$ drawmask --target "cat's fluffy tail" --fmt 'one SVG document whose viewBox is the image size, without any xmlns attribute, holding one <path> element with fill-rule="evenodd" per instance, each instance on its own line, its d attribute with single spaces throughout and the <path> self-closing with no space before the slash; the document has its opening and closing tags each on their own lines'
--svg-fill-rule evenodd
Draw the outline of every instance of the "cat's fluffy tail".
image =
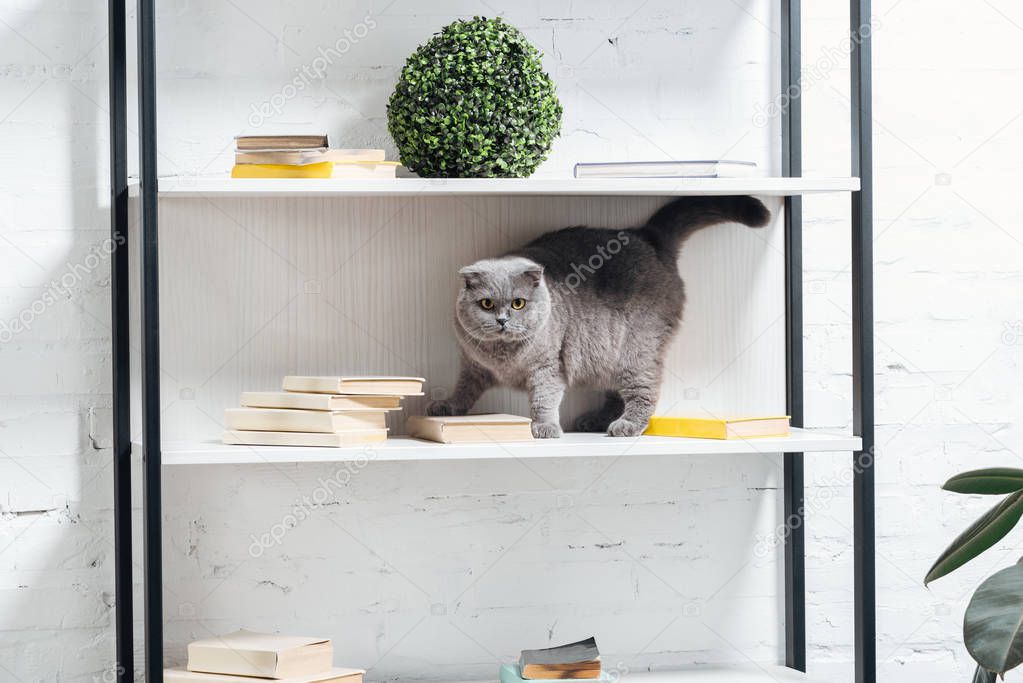
<svg viewBox="0 0 1023 683">
<path fill-rule="evenodd" d="M 696 197 L 683 197 L 669 203 L 656 212 L 640 230 L 659 252 L 674 256 L 688 237 L 700 229 L 723 223 L 734 222 L 757 228 L 767 225 L 771 216 L 770 212 L 760 200 L 750 196 L 700 196 Z"/>
</svg>

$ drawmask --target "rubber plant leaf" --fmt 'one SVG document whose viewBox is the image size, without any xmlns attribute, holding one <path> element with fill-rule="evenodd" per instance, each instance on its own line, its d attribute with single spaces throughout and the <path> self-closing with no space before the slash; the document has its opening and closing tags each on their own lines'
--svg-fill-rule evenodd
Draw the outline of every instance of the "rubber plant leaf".
<svg viewBox="0 0 1023 683">
<path fill-rule="evenodd" d="M 996 683 L 997 679 L 997 672 L 989 671 L 978 665 L 972 679 L 972 683 Z"/>
<path fill-rule="evenodd" d="M 942 488 L 948 491 L 965 494 L 973 494 L 992 495 L 1012 493 L 1023 490 L 1023 470 L 1015 468 L 987 468 L 961 473 L 949 479 Z"/>
<path fill-rule="evenodd" d="M 956 538 L 935 562 L 928 572 L 924 581 L 925 585 L 938 578 L 943 577 L 976 557 L 1002 539 L 1017 523 L 1023 515 L 1023 490 L 1010 495 L 990 510 Z"/>
<path fill-rule="evenodd" d="M 972 679 L 972 683 L 996 683 L 997 679 L 997 672 L 989 671 L 978 665 Z"/>
<path fill-rule="evenodd" d="M 967 608 L 964 620 L 964 641 L 971 656 L 983 668 L 1003 675 L 1023 662 L 1023 565 L 1013 565 L 996 573 L 983 582 L 974 594 Z"/>
</svg>

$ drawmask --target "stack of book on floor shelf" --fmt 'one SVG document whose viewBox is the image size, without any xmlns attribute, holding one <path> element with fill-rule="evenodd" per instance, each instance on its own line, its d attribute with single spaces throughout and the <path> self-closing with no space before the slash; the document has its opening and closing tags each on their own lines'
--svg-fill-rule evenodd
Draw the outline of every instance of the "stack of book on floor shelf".
<svg viewBox="0 0 1023 683">
<path fill-rule="evenodd" d="M 399 163 L 385 160 L 385 151 L 381 149 L 329 149 L 327 134 L 317 135 L 249 135 L 236 137 L 235 163 L 231 174 L 233 178 L 335 178 L 361 179 L 395 179 Z"/>
<path fill-rule="evenodd" d="M 532 650 L 523 650 L 518 664 L 501 665 L 500 678 L 501 683 L 521 683 L 529 680 L 566 681 L 584 679 L 592 679 L 610 680 L 602 671 L 599 651 L 594 638 L 590 637 L 584 640 L 556 647 Z"/>
<path fill-rule="evenodd" d="M 330 639 L 273 635 L 240 630 L 228 635 L 195 641 L 188 645 L 188 662 L 186 668 L 173 668 L 165 670 L 163 683 L 258 683 L 259 679 L 273 679 L 282 683 L 362 683 L 365 670 L 333 667 L 333 648 Z"/>
<path fill-rule="evenodd" d="M 242 392 L 241 407 L 225 409 L 225 429 L 222 442 L 229 444 L 277 446 L 343 447 L 383 441 L 387 438 L 386 412 L 400 409 L 401 397 L 422 395 L 423 378 L 379 376 L 361 377 L 329 376 L 286 376 L 283 382 L 283 391 L 263 392 Z"/>
</svg>

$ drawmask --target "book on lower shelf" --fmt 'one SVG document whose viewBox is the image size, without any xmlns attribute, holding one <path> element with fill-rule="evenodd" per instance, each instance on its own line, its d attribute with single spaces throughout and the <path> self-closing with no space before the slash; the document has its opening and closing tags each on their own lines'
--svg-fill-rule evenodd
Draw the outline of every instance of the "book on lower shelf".
<svg viewBox="0 0 1023 683">
<path fill-rule="evenodd" d="M 690 438 L 702 438 L 723 440 L 790 436 L 790 416 L 737 417 L 729 418 L 714 418 L 679 416 L 655 416 L 650 419 L 645 435 Z"/>
<path fill-rule="evenodd" d="M 668 160 L 661 161 L 577 163 L 574 168 L 574 177 L 579 178 L 703 178 L 749 177 L 755 174 L 757 166 L 754 162 L 726 160 Z"/>
<path fill-rule="evenodd" d="M 223 636 L 198 640 L 189 644 L 187 649 L 188 659 L 187 669 L 192 672 L 238 676 L 284 679 L 321 674 L 333 668 L 333 643 L 327 638 L 290 636 L 254 632 L 242 629 Z"/>
<path fill-rule="evenodd" d="M 406 425 L 410 436 L 440 443 L 477 443 L 529 441 L 533 439 L 531 431 L 531 422 L 529 418 L 505 414 L 487 414 L 481 415 L 446 416 L 412 416 L 407 420 Z"/>
<path fill-rule="evenodd" d="M 340 668 L 334 668 L 313 674 L 277 679 L 264 679 L 246 676 L 191 671 L 185 668 L 170 668 L 164 670 L 164 683 L 261 683 L 259 681 L 277 683 L 362 683 L 365 671 L 360 669 Z"/>
</svg>

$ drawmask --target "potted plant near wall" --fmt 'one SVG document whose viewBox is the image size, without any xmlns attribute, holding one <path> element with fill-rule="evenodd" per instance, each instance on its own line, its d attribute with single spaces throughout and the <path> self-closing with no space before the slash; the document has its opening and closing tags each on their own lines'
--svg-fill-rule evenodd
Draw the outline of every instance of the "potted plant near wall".
<svg viewBox="0 0 1023 683">
<path fill-rule="evenodd" d="M 407 60 L 387 107 L 388 127 L 404 165 L 422 177 L 527 177 L 547 158 L 553 139 L 560 134 L 562 110 L 553 81 L 543 70 L 540 53 L 519 30 L 500 19 L 477 18 L 455 21 L 419 48 Z"/>
<path fill-rule="evenodd" d="M 978 666 L 973 677 L 974 683 L 993 683 L 1001 676 L 1023 663 L 1023 559 L 1018 563 L 1001 570 L 983 581 L 971 598 L 964 619 L 964 643 Z M 967 472 L 953 477 L 944 484 L 943 489 L 962 494 L 1003 495 L 1003 499 L 956 538 L 931 567 L 925 579 L 925 584 L 948 574 L 981 554 L 1007 535 L 1023 517 L 1023 470 L 1011 468 L 991 468 Z"/>
</svg>

